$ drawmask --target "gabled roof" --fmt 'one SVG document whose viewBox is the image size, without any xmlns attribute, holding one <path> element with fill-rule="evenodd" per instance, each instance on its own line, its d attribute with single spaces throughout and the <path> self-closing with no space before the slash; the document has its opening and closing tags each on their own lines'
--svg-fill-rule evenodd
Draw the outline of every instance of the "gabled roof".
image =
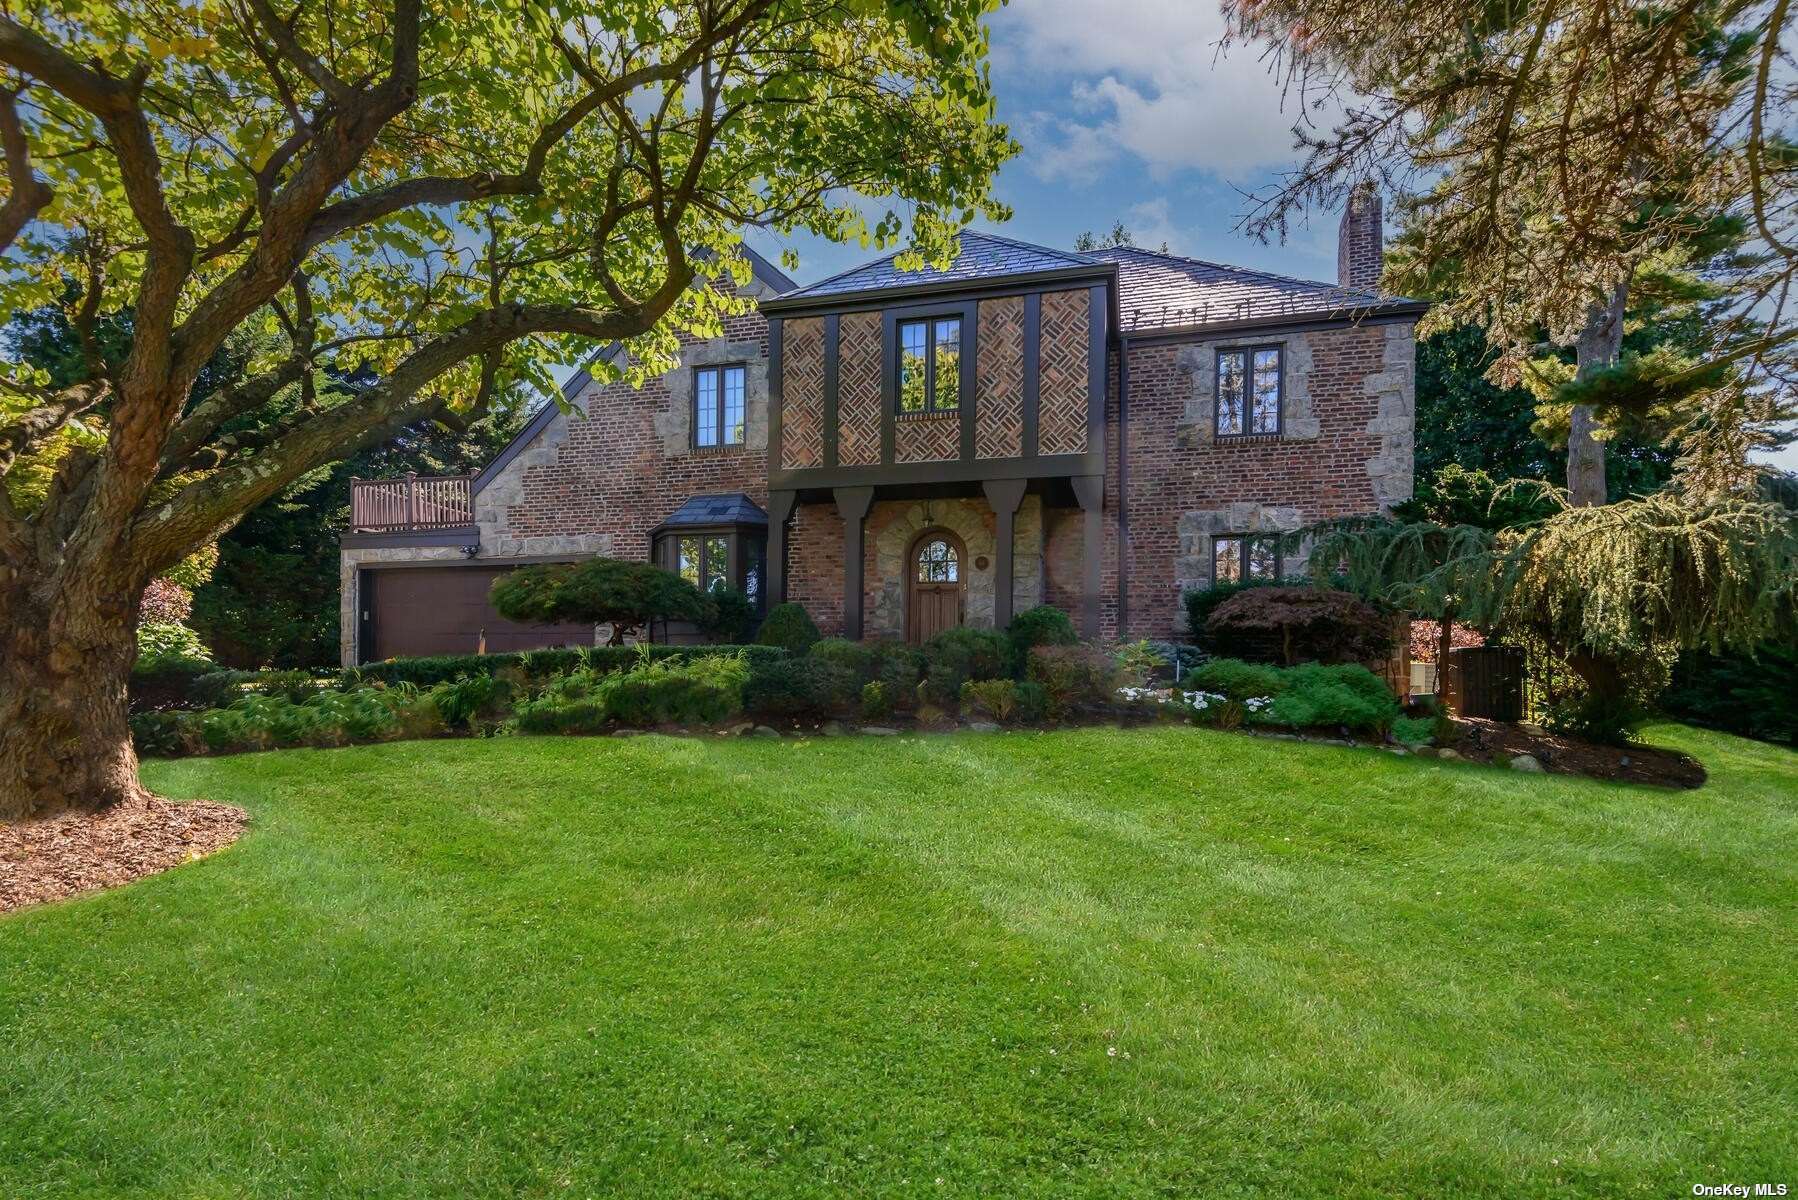
<svg viewBox="0 0 1798 1200">
<path fill-rule="evenodd" d="M 658 528 L 663 529 L 686 527 L 731 525 L 767 525 L 768 514 L 743 493 L 695 495 L 664 520 Z"/>
<path fill-rule="evenodd" d="M 1368 290 L 1306 280 L 1131 247 L 1117 247 L 1093 251 L 1091 257 L 1117 265 L 1119 318 L 1124 334 L 1199 326 L 1343 316 L 1353 312 L 1423 310 L 1423 303 Z"/>
<path fill-rule="evenodd" d="M 860 292 L 950 284 L 1041 273 L 1104 269 L 1105 263 L 1085 254 L 1040 246 L 981 231 L 962 230 L 958 255 L 948 269 L 901 270 L 893 264 L 898 251 L 803 287 L 782 293 L 775 302 L 781 305 Z"/>
</svg>

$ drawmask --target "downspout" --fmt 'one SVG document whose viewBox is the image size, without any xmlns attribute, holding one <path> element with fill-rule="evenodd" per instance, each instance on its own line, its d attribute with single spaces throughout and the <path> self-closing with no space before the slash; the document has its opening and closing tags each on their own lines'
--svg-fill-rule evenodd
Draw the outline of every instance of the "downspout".
<svg viewBox="0 0 1798 1200">
<path fill-rule="evenodd" d="M 1128 339 L 1119 334 L 1119 407 L 1118 439 L 1119 459 L 1118 482 L 1118 545 L 1117 582 L 1118 598 L 1118 635 L 1121 641 L 1128 633 L 1128 565 L 1129 561 L 1128 466 L 1128 428 L 1129 372 Z"/>
</svg>

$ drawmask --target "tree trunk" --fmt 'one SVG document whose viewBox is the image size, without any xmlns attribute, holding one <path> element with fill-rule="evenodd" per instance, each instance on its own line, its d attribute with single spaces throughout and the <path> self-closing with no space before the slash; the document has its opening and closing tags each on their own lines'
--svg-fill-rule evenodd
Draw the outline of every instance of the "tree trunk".
<svg viewBox="0 0 1798 1200">
<path fill-rule="evenodd" d="M 1608 498 L 1604 444 L 1595 437 L 1596 414 L 1592 406 L 1576 404 L 1572 408 L 1568 444 L 1568 488 L 1571 503 L 1576 506 L 1602 506 Z M 1628 286 L 1619 283 L 1607 304 L 1593 306 L 1588 313 L 1586 323 L 1575 343 L 1576 381 L 1583 381 L 1615 363 L 1619 355 L 1624 328 L 1624 311 Z"/>
<path fill-rule="evenodd" d="M 0 596 L 5 608 L 0 614 L 0 821 L 39 816 L 72 807 L 99 809 L 141 794 L 128 722 L 127 680 L 136 655 L 136 593 L 125 587 L 107 587 L 102 595 L 88 587 L 43 604 L 17 585 Z"/>
<path fill-rule="evenodd" d="M 1447 674 L 1449 667 L 1449 658 L 1453 642 L 1453 630 L 1457 609 L 1453 605 L 1445 607 L 1439 621 L 1437 641 L 1437 696 L 1445 701 L 1447 696 Z"/>
</svg>

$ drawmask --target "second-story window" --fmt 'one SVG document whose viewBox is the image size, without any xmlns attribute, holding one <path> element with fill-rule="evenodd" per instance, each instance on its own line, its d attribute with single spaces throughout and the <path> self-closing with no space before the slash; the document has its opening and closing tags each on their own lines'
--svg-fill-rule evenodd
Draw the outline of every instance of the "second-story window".
<svg viewBox="0 0 1798 1200">
<path fill-rule="evenodd" d="M 899 356 L 899 412 L 906 413 L 947 412 L 959 409 L 961 319 L 954 316 L 927 320 L 901 322 L 898 326 Z"/>
<path fill-rule="evenodd" d="M 695 369 L 693 429 L 695 446 L 702 448 L 743 444 L 745 427 L 745 367 L 741 365 L 699 367 Z"/>
<path fill-rule="evenodd" d="M 1221 437 L 1279 434 L 1281 427 L 1282 362 L 1279 346 L 1223 350 L 1217 356 L 1215 431 Z"/>
</svg>

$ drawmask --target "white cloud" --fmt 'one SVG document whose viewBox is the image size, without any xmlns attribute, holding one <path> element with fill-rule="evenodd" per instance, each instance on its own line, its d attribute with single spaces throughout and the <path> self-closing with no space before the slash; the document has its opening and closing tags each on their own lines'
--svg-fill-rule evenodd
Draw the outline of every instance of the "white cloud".
<svg viewBox="0 0 1798 1200">
<path fill-rule="evenodd" d="M 1092 119 L 1037 113 L 1020 125 L 1020 133 L 1038 135 L 1025 141 L 1025 165 L 1046 180 L 1068 180 L 1127 153 L 1141 160 L 1158 179 L 1189 168 L 1233 178 L 1293 160 L 1291 129 L 1299 114 L 1294 104 L 1282 104 L 1281 86 L 1251 47 L 1237 47 L 1226 57 L 1217 48 L 1225 26 L 1218 8 L 1201 0 L 1075 0 L 1014 0 L 991 20 L 995 75 L 1040 88 L 1044 79 L 1064 81 L 1074 111 Z"/>
</svg>

